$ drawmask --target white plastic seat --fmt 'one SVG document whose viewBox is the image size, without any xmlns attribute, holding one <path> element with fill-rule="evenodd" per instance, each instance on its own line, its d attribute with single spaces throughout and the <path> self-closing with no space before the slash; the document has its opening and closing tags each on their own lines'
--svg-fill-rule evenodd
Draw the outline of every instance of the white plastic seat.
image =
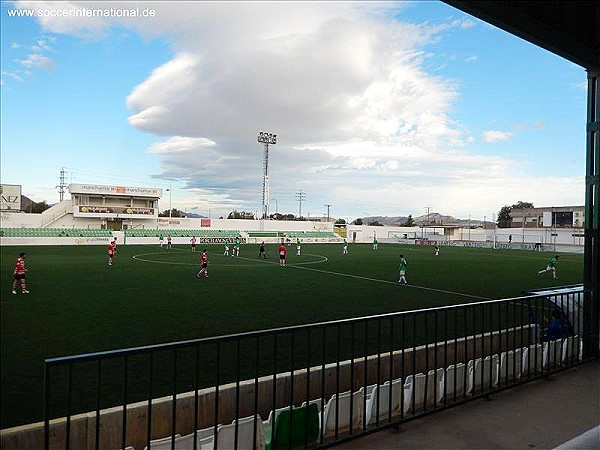
<svg viewBox="0 0 600 450">
<path fill-rule="evenodd" d="M 523 348 L 522 371 L 522 375 L 525 376 L 530 375 L 528 374 L 534 375 L 542 371 L 544 366 L 544 356 L 543 345 L 540 343 L 536 344 L 532 344 L 527 347 Z"/>
<path fill-rule="evenodd" d="M 520 379 L 522 374 L 522 348 L 500 353 L 500 362 L 498 382 L 500 383 L 505 382 L 509 382 Z"/>
<path fill-rule="evenodd" d="M 440 393 L 440 386 L 444 379 L 445 371 L 442 367 L 435 370 L 430 370 L 427 375 L 420 373 L 408 376 L 406 384 L 411 384 L 412 389 L 409 393 L 409 403 L 404 405 L 410 410 L 414 407 L 414 412 L 424 409 L 426 404 L 427 409 L 432 409 L 442 399 L 443 391 Z"/>
<path fill-rule="evenodd" d="M 323 437 L 334 436 L 337 425 L 338 434 L 348 431 L 351 425 L 354 430 L 361 429 L 363 424 L 365 388 L 361 387 L 358 391 L 352 393 L 348 391 L 338 394 L 334 394 L 325 406 L 322 413 L 323 433 Z M 352 410 L 350 410 L 350 400 L 352 397 Z"/>
<path fill-rule="evenodd" d="M 471 384 L 469 390 L 471 394 L 475 394 L 479 391 L 485 390 L 490 387 L 496 387 L 498 382 L 498 374 L 499 358 L 497 354 L 483 358 L 478 358 L 474 360 L 470 360 L 467 365 L 467 369 L 470 374 L 468 380 Z"/>
<path fill-rule="evenodd" d="M 171 447 L 171 436 L 168 436 L 163 438 L 157 439 L 153 439 L 150 441 L 150 445 L 145 447 L 145 449 L 160 450 L 170 449 Z M 181 437 L 180 433 L 175 435 L 175 440 L 176 440 Z"/>
<path fill-rule="evenodd" d="M 367 425 L 389 418 L 390 412 L 392 417 L 400 415 L 401 390 L 403 389 L 403 384 L 402 379 L 394 379 L 391 384 L 388 380 L 383 384 L 379 386 L 375 385 L 371 391 L 367 396 L 367 401 L 365 411 L 365 416 L 367 420 Z M 391 400 L 390 398 L 391 391 Z"/>
<path fill-rule="evenodd" d="M 467 390 L 471 384 L 468 379 L 465 378 L 467 373 L 465 363 L 458 363 L 447 367 L 444 379 L 440 382 L 440 391 L 441 399 L 446 399 L 449 403 L 455 400 L 460 400 L 464 395 L 470 393 Z"/>
<path fill-rule="evenodd" d="M 583 342 L 579 338 L 579 336 L 575 335 L 564 339 L 562 346 L 561 362 L 566 363 L 572 363 L 578 360 L 581 360 L 583 356 Z"/>
<path fill-rule="evenodd" d="M 243 450 L 264 450 L 265 446 L 265 438 L 263 422 L 259 415 L 255 415 L 237 420 L 234 420 L 231 424 L 218 426 L 216 436 L 216 448 L 215 445 L 215 435 L 200 440 L 201 450 L 228 450 L 232 449 Z M 235 445 L 236 427 L 237 423 L 237 446 Z M 256 434 L 256 447 L 253 446 L 255 432 Z"/>
<path fill-rule="evenodd" d="M 543 347 L 543 367 L 551 370 L 555 368 L 560 365 L 561 361 L 562 345 L 562 340 L 557 340 L 544 342 Z"/>
</svg>

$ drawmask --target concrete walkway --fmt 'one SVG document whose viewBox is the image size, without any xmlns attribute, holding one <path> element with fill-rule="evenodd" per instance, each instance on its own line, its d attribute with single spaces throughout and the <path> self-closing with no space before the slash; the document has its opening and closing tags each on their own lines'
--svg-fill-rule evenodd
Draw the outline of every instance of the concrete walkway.
<svg viewBox="0 0 600 450">
<path fill-rule="evenodd" d="M 446 450 L 461 449 L 485 450 L 508 449 L 552 449 L 600 425 L 600 359 L 544 378 L 493 395 L 490 400 L 481 399 L 402 424 L 398 432 L 392 429 L 382 431 L 334 447 L 338 449 L 442 449 Z M 586 444 L 576 450 L 600 450 L 600 433 L 592 439 L 593 445 Z"/>
</svg>

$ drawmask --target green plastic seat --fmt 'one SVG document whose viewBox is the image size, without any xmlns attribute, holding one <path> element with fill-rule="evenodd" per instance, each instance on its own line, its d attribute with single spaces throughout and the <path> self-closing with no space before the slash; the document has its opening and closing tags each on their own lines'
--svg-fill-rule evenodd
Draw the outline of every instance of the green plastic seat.
<svg viewBox="0 0 600 450">
<path fill-rule="evenodd" d="M 304 447 L 312 444 L 319 439 L 319 417 L 318 406 L 314 402 L 310 404 L 290 409 L 284 409 L 276 412 L 273 425 L 265 427 L 266 450 L 274 450 Z"/>
</svg>

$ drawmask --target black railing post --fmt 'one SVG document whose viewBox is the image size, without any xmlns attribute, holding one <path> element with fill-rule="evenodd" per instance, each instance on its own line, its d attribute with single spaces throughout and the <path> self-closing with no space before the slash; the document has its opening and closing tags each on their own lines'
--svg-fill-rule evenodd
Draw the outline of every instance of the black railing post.
<svg viewBox="0 0 600 450">
<path fill-rule="evenodd" d="M 219 409 L 220 403 L 220 367 L 221 345 L 221 341 L 218 340 L 216 350 L 216 377 L 215 384 L 214 419 L 213 431 L 214 439 L 214 449 L 218 448 L 218 433 L 219 417 L 220 413 Z"/>
<path fill-rule="evenodd" d="M 102 361 L 100 358 L 97 362 L 97 382 L 96 403 L 95 432 L 95 449 L 98 450 L 100 449 L 100 422 L 101 400 L 101 371 Z"/>
<path fill-rule="evenodd" d="M 71 418 L 72 396 L 72 375 L 73 363 L 68 363 L 68 385 L 67 404 L 66 427 L 66 441 L 65 446 L 66 450 L 70 450 Z"/>
<path fill-rule="evenodd" d="M 128 393 L 128 377 L 129 363 L 129 359 L 128 355 L 124 355 L 123 376 L 123 404 L 122 435 L 122 447 L 123 449 L 127 447 L 127 415 Z"/>
<path fill-rule="evenodd" d="M 44 446 L 45 450 L 49 450 L 50 446 L 50 428 L 49 424 L 50 420 L 50 364 L 45 360 L 44 367 L 44 381 L 45 387 L 43 408 L 44 412 Z"/>
<path fill-rule="evenodd" d="M 147 444 L 149 449 L 151 449 L 151 445 L 150 442 L 152 438 L 152 409 L 153 387 L 153 381 L 154 359 L 154 353 L 152 350 L 149 355 L 150 356 L 149 377 L 149 392 L 147 406 L 147 419 L 148 417 L 147 426 L 147 433 L 146 431 L 147 439 Z"/>
<path fill-rule="evenodd" d="M 172 401 L 172 416 L 171 439 L 171 446 L 174 450 L 175 446 L 176 424 L 176 419 L 177 387 L 177 347 L 173 349 L 173 378 Z"/>
<path fill-rule="evenodd" d="M 256 421 L 256 415 L 258 415 L 258 399 L 259 381 L 258 383 L 259 375 L 259 370 L 260 356 L 259 358 L 260 350 L 260 338 L 258 335 L 255 339 L 255 367 L 254 394 L 254 415 Z M 253 449 L 257 449 L 257 437 L 256 424 L 255 422 L 253 433 Z"/>
<path fill-rule="evenodd" d="M 600 344 L 600 70 L 596 69 L 587 71 L 588 86 L 586 138 L 586 175 L 585 182 L 584 261 L 583 341 L 583 357 L 588 358 L 597 358 L 600 354 L 599 350 Z"/>
<path fill-rule="evenodd" d="M 198 435 L 199 419 L 199 394 L 198 392 L 199 388 L 200 362 L 200 358 L 199 343 L 194 346 L 195 350 L 195 366 L 194 389 L 194 439 L 193 450 L 197 450 L 198 445 L 198 441 L 197 437 Z"/>
</svg>

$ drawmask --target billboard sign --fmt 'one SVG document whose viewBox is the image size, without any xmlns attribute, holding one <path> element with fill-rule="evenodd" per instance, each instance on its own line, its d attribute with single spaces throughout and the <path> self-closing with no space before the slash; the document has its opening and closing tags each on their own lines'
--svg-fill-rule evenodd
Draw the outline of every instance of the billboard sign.
<svg viewBox="0 0 600 450">
<path fill-rule="evenodd" d="M 71 194 L 90 194 L 111 195 L 120 196 L 143 197 L 148 197 L 157 198 L 162 197 L 162 189 L 152 188 L 141 188 L 135 187 L 115 186 L 97 185 L 89 184 L 69 184 L 69 190 Z"/>
<path fill-rule="evenodd" d="M 21 212 L 21 195 L 22 185 L 13 185 L 1 184 L 0 189 L 1 195 L 0 210 L 5 211 Z"/>
</svg>

